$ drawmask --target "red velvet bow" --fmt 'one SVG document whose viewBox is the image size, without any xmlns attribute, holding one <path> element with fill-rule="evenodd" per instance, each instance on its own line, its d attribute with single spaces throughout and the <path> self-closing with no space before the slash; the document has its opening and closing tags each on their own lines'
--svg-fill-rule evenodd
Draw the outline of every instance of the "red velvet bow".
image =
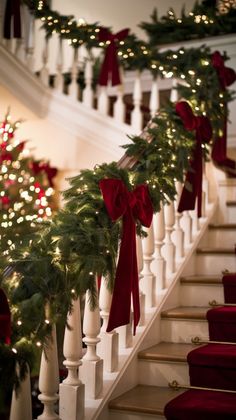
<svg viewBox="0 0 236 420">
<path fill-rule="evenodd" d="M 147 185 L 138 185 L 133 192 L 129 192 L 123 182 L 117 179 L 103 179 L 99 184 L 108 213 L 112 220 L 115 221 L 122 216 L 123 228 L 122 237 L 116 274 L 115 282 L 107 332 L 111 331 L 117 327 L 128 324 L 130 319 L 131 294 L 133 299 L 134 321 L 134 335 L 140 316 L 139 293 L 139 287 L 136 250 L 136 225 L 135 220 L 139 220 L 144 226 L 149 227 L 152 221 L 153 211 L 152 203 L 149 194 Z"/>
<path fill-rule="evenodd" d="M 212 56 L 211 59 L 212 64 L 215 69 L 216 69 L 221 86 L 223 90 L 224 90 L 233 83 L 236 79 L 236 72 L 231 68 L 225 66 L 224 60 L 219 51 L 215 51 Z"/>
<path fill-rule="evenodd" d="M 107 47 L 104 60 L 101 69 L 99 77 L 99 84 L 102 86 L 106 86 L 108 83 L 108 81 L 111 77 L 112 86 L 118 85 L 122 82 L 120 80 L 119 69 L 119 65 L 117 57 L 117 46 L 116 41 L 121 41 L 125 39 L 128 35 L 129 29 L 122 30 L 115 34 L 113 34 L 105 28 L 101 28 L 98 37 L 100 42 L 109 41 L 111 42 Z"/>
<path fill-rule="evenodd" d="M 4 339 L 5 344 L 10 344 L 11 326 L 11 318 L 10 311 L 7 299 L 5 294 L 3 290 L 0 287 L 0 339 Z"/>
<path fill-rule="evenodd" d="M 20 4 L 20 0 L 7 0 L 6 4 L 4 20 L 4 38 L 9 39 L 11 38 L 11 20 L 13 17 L 13 37 L 17 38 L 21 38 L 21 25 Z"/>
<path fill-rule="evenodd" d="M 196 116 L 194 115 L 190 106 L 187 102 L 182 101 L 176 104 L 176 111 L 182 120 L 185 128 L 190 131 L 195 130 L 196 134 L 196 144 L 194 149 L 192 158 L 190 164 L 190 168 L 186 175 L 186 179 L 180 199 L 178 210 L 180 212 L 187 210 L 193 210 L 195 206 L 196 197 L 198 201 L 198 217 L 201 217 L 202 189 L 202 142 L 211 140 L 212 134 L 212 129 L 210 121 L 207 117 L 203 116 Z M 191 184 L 192 188 L 192 191 L 190 191 L 186 188 L 186 184 Z"/>
<path fill-rule="evenodd" d="M 58 172 L 56 168 L 50 166 L 49 164 L 45 163 L 32 162 L 32 169 L 35 175 L 39 174 L 42 171 L 46 172 L 49 183 L 52 188 L 54 186 L 52 179 L 56 176 L 57 172 Z"/>
<path fill-rule="evenodd" d="M 212 150 L 212 158 L 217 164 L 221 165 L 229 170 L 229 174 L 231 169 L 235 169 L 236 165 L 234 160 L 227 158 L 227 105 L 228 104 L 224 103 L 224 112 L 225 114 L 223 122 L 223 126 L 222 135 L 215 139 Z M 236 79 L 236 72 L 231 68 L 225 66 L 224 59 L 218 51 L 215 51 L 211 57 L 212 65 L 216 70 L 221 87 L 224 92 L 227 87 L 231 85 Z"/>
</svg>

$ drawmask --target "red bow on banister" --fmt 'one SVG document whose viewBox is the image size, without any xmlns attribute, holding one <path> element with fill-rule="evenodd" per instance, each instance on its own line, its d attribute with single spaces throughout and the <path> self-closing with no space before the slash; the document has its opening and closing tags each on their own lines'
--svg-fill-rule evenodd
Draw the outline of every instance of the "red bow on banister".
<svg viewBox="0 0 236 420">
<path fill-rule="evenodd" d="M 221 166 L 225 167 L 227 171 L 231 174 L 232 170 L 235 171 L 236 167 L 235 161 L 227 157 L 227 105 L 228 104 L 224 103 L 224 114 L 225 114 L 222 126 L 222 135 L 216 138 L 213 145 L 212 152 L 212 158 L 215 162 Z M 218 51 L 215 51 L 211 57 L 211 61 L 213 66 L 216 70 L 221 87 L 224 92 L 228 86 L 235 82 L 236 78 L 236 72 L 231 68 L 225 66 L 224 59 Z"/>
<path fill-rule="evenodd" d="M 101 86 L 105 86 L 108 84 L 108 80 L 111 79 L 112 86 L 118 85 L 122 82 L 120 80 L 119 69 L 119 65 L 117 55 L 117 46 L 116 42 L 124 40 L 128 35 L 129 29 L 122 30 L 115 34 L 113 34 L 105 28 L 101 28 L 99 33 L 98 38 L 100 42 L 110 41 L 110 43 L 106 49 L 105 57 L 102 65 L 99 77 L 99 83 Z"/>
<path fill-rule="evenodd" d="M 4 20 L 4 38 L 9 39 L 11 38 L 11 22 L 13 18 L 13 37 L 16 38 L 21 38 L 21 25 L 20 4 L 20 0 L 7 0 L 6 4 Z"/>
<path fill-rule="evenodd" d="M 187 102 L 183 101 L 176 104 L 176 111 L 182 120 L 185 128 L 190 131 L 195 130 L 196 134 L 196 144 L 193 151 L 193 155 L 190 164 L 190 168 L 186 175 L 186 179 L 180 199 L 178 210 L 180 212 L 187 210 L 194 210 L 196 198 L 198 201 L 198 217 L 201 217 L 202 189 L 202 142 L 211 140 L 212 134 L 212 128 L 210 122 L 208 118 L 204 116 L 196 116 L 194 115 L 190 106 Z M 192 191 L 190 191 L 186 188 L 186 184 L 190 184 L 192 187 Z"/>
<path fill-rule="evenodd" d="M 137 218 L 144 226 L 149 227 L 152 221 L 153 211 L 152 203 L 149 194 L 147 185 L 142 184 L 138 186 L 131 192 L 128 191 L 123 181 L 116 179 L 103 179 L 99 184 L 108 213 L 113 222 L 122 217 L 123 226 L 122 237 L 116 274 L 115 282 L 107 332 L 111 331 L 117 327 L 128 324 L 130 319 L 131 294 L 133 299 L 134 321 L 134 335 L 140 316 L 139 291 L 136 249 L 136 222 Z"/>
<path fill-rule="evenodd" d="M 53 187 L 54 186 L 53 179 L 57 174 L 58 170 L 56 168 L 52 167 L 47 163 L 36 162 L 32 162 L 32 169 L 35 175 L 39 174 L 42 171 L 44 171 L 47 175 L 48 180 L 51 187 Z"/>
<path fill-rule="evenodd" d="M 234 70 L 234 69 L 225 66 L 224 60 L 219 51 L 215 51 L 212 55 L 211 60 L 213 67 L 216 69 L 221 86 L 223 90 L 224 90 L 233 83 L 236 79 L 236 74 Z"/>
<path fill-rule="evenodd" d="M 0 288 L 0 339 L 3 339 L 6 344 L 10 344 L 11 326 L 11 318 L 10 311 L 8 303 L 7 298 L 3 290 L 3 289 Z"/>
</svg>

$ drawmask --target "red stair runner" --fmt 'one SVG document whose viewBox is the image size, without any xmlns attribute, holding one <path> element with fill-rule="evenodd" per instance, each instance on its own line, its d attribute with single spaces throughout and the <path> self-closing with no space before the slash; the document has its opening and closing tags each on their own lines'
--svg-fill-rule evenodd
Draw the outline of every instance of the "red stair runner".
<svg viewBox="0 0 236 420">
<path fill-rule="evenodd" d="M 224 344 L 209 344 L 197 348 L 190 352 L 187 358 L 189 365 L 190 385 L 199 387 L 225 389 L 236 391 L 236 345 Z M 168 420 L 221 420 L 236 419 L 236 394 L 214 391 L 190 389 L 168 403 L 165 408 L 164 414 Z M 219 341 L 236 342 L 236 307 L 220 307 L 209 310 L 207 313 L 210 340 Z M 225 303 L 236 303 L 236 274 L 230 274 L 223 276 L 222 280 L 224 288 Z"/>
</svg>

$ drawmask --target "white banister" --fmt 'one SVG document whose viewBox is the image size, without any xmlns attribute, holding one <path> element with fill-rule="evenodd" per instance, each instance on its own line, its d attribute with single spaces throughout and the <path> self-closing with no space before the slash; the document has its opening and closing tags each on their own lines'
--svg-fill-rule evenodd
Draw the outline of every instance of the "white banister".
<svg viewBox="0 0 236 420">
<path fill-rule="evenodd" d="M 135 131 L 135 133 L 139 133 L 142 129 L 142 120 L 141 105 L 142 97 L 141 82 L 141 78 L 140 71 L 136 71 L 136 74 L 134 83 L 133 98 L 133 102 L 134 108 L 131 114 L 131 125 L 132 127 Z"/>
<path fill-rule="evenodd" d="M 57 60 L 57 64 L 56 69 L 57 67 L 57 73 L 55 77 L 54 84 L 54 88 L 58 91 L 62 93 L 63 91 L 64 86 L 63 69 L 64 60 L 63 51 L 63 42 L 62 38 L 58 37 L 59 45 Z"/>
<path fill-rule="evenodd" d="M 85 79 L 85 88 L 83 91 L 83 101 L 84 105 L 90 108 L 94 107 L 93 106 L 93 92 L 92 88 L 93 68 L 93 64 L 91 58 L 88 56 L 85 62 L 85 69 L 84 73 Z"/>
<path fill-rule="evenodd" d="M 175 246 L 172 239 L 172 233 L 174 228 L 175 220 L 175 212 L 174 203 L 173 201 L 169 203 L 164 205 L 165 223 L 165 229 L 166 233 L 165 240 L 165 246 L 164 246 L 167 269 L 167 270 L 170 274 L 174 273 L 175 269 Z"/>
<path fill-rule="evenodd" d="M 85 392 L 84 385 L 79 378 L 79 368 L 82 363 L 82 336 L 81 325 L 80 302 L 79 298 L 73 301 L 73 305 L 71 311 L 67 317 L 67 321 L 68 325 L 65 329 L 63 352 L 66 359 L 63 363 L 66 367 L 68 371 L 68 376 L 60 385 L 59 415 L 61 420 L 66 420 L 70 419 L 77 420 L 82 420 L 84 417 L 84 406 Z"/>
<path fill-rule="evenodd" d="M 42 352 L 40 369 L 39 378 L 39 389 L 41 393 L 39 394 L 38 399 L 42 402 L 44 406 L 43 413 L 36 418 L 39 420 L 58 420 L 59 418 L 55 411 L 54 405 L 58 400 L 59 377 L 58 357 L 57 352 L 56 329 L 55 325 L 52 325 L 51 340 L 47 346 Z"/>
<path fill-rule="evenodd" d="M 151 117 L 153 118 L 160 107 L 160 97 L 159 86 L 157 77 L 154 77 L 152 82 L 151 91 L 149 108 L 150 108 Z"/>
<path fill-rule="evenodd" d="M 87 350 L 82 360 L 83 362 L 81 369 L 81 378 L 85 386 L 85 392 L 86 398 L 97 398 L 102 391 L 103 383 L 103 361 L 98 355 L 96 351 L 96 347 L 98 342 L 100 342 L 100 338 L 98 336 L 100 332 L 100 316 L 98 302 L 94 308 L 91 308 L 91 297 L 90 295 L 91 291 L 87 290 L 85 299 L 85 303 L 83 325 L 83 331 L 85 335 L 83 340 L 87 347 Z"/>
<path fill-rule="evenodd" d="M 189 211 L 184 211 L 183 216 L 181 219 L 181 225 L 184 231 L 184 247 L 188 247 L 191 245 L 192 241 L 192 219 Z"/>
<path fill-rule="evenodd" d="M 147 308 L 154 306 L 154 290 L 155 284 L 154 286 L 155 277 L 151 269 L 151 264 L 153 260 L 154 248 L 154 239 L 153 224 L 151 224 L 150 228 L 144 228 L 144 230 L 148 235 L 142 239 L 143 251 L 143 263 L 144 267 L 142 272 L 143 276 L 140 282 L 141 289 L 145 295 L 145 303 Z"/>
<path fill-rule="evenodd" d="M 45 45 L 43 50 L 42 57 L 43 66 L 41 70 L 40 71 L 40 79 L 44 85 L 48 86 L 49 82 L 49 77 L 48 60 L 49 46 L 49 42 L 48 38 L 45 38 Z"/>
<path fill-rule="evenodd" d="M 172 80 L 172 86 L 170 96 L 170 101 L 173 103 L 178 101 L 178 94 L 177 85 L 178 83 L 176 79 L 174 77 Z"/>
<path fill-rule="evenodd" d="M 27 366 L 27 371 L 24 379 L 20 383 L 20 387 L 17 391 L 14 387 L 12 394 L 12 399 L 11 403 L 10 416 L 9 420 L 32 420 L 32 408 L 31 395 L 30 372 Z M 19 365 L 16 366 L 17 375 L 19 375 Z"/>
<path fill-rule="evenodd" d="M 137 257 L 137 261 L 139 278 L 139 282 L 141 282 L 141 280 L 143 277 L 142 271 L 143 269 L 143 258 L 142 241 L 140 236 L 136 235 L 136 241 Z M 140 287 L 139 293 L 140 309 L 140 315 L 139 326 L 141 326 L 145 325 L 145 295 L 142 291 Z"/>
<path fill-rule="evenodd" d="M 75 48 L 74 51 L 73 60 L 71 70 L 71 82 L 69 86 L 69 96 L 70 96 L 72 100 L 77 101 L 78 99 L 78 86 L 77 82 L 78 66 L 78 48 Z"/>
<path fill-rule="evenodd" d="M 104 367 L 105 371 L 109 372 L 113 372 L 117 370 L 118 366 L 118 351 L 119 337 L 117 332 L 113 330 L 109 333 L 106 332 L 111 304 L 112 296 L 111 292 L 107 286 L 107 280 L 102 276 L 99 296 L 99 300 L 100 314 L 103 321 L 100 336 L 101 341 L 98 343 L 97 348 L 99 356 L 104 360 Z"/>
<path fill-rule="evenodd" d="M 27 11 L 27 25 L 26 44 L 26 64 L 29 70 L 33 71 L 34 73 L 34 53 L 35 33 L 35 21 L 34 16 Z"/>
<path fill-rule="evenodd" d="M 178 181 L 177 180 L 175 184 L 177 195 L 174 203 L 175 205 L 175 220 L 176 224 L 175 225 L 174 236 L 174 240 L 176 248 L 176 260 L 177 260 L 181 259 L 184 255 L 184 232 L 182 228 L 180 223 L 182 216 L 182 214 L 178 212 L 178 204 L 179 200 L 182 190 L 182 184 Z"/>
<path fill-rule="evenodd" d="M 197 202 L 196 202 L 194 210 L 190 211 L 190 213 L 192 220 L 192 234 L 196 234 L 199 230 L 199 221 L 197 209 Z"/>
<path fill-rule="evenodd" d="M 114 117 L 117 122 L 119 122 L 123 123 L 125 120 L 125 106 L 123 98 L 124 94 L 124 86 L 123 82 L 124 78 L 124 73 L 121 67 L 120 70 L 120 74 L 121 84 L 117 86 L 117 97 L 116 101 L 114 105 Z"/>
<path fill-rule="evenodd" d="M 154 215 L 153 223 L 154 225 L 154 233 L 155 243 L 154 241 L 155 246 L 154 259 L 151 266 L 153 272 L 156 277 L 156 296 L 158 297 L 160 291 L 164 289 L 166 285 L 165 286 L 166 274 L 166 262 L 162 254 L 162 248 L 164 244 L 165 233 L 165 229 L 164 210 L 163 205 L 161 205 L 160 211 Z"/>
<path fill-rule="evenodd" d="M 99 87 L 98 96 L 98 110 L 101 114 L 106 115 L 108 114 L 108 99 L 107 86 L 101 86 Z"/>
</svg>

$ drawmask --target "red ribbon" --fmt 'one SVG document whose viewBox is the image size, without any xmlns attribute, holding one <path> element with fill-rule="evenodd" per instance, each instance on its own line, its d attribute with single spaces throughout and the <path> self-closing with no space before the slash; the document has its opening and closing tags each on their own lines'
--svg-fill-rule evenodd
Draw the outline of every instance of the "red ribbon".
<svg viewBox="0 0 236 420">
<path fill-rule="evenodd" d="M 139 220 L 144 226 L 149 227 L 152 221 L 153 209 L 147 185 L 142 184 L 138 186 L 131 192 L 128 191 L 123 181 L 116 179 L 103 179 L 99 184 L 108 213 L 113 222 L 122 217 L 123 226 L 122 237 L 116 274 L 112 301 L 109 319 L 108 323 L 107 332 L 111 331 L 117 327 L 128 324 L 130 320 L 131 294 L 132 295 L 134 315 L 134 335 L 140 318 L 139 289 L 136 248 L 136 225 L 135 221 Z"/>
<path fill-rule="evenodd" d="M 17 38 L 21 38 L 21 25 L 20 4 L 20 0 L 7 0 L 6 5 L 4 20 L 4 38 L 9 39 L 11 38 L 11 20 L 13 17 L 13 37 Z"/>
<path fill-rule="evenodd" d="M 192 158 L 190 164 L 190 168 L 187 173 L 184 187 L 181 195 L 179 204 L 178 209 L 179 213 L 185 210 L 194 210 L 196 198 L 198 203 L 198 217 L 201 217 L 202 191 L 202 173 L 203 169 L 202 162 L 202 142 L 211 140 L 212 134 L 212 129 L 210 121 L 208 117 L 202 116 L 196 116 L 194 115 L 190 106 L 187 102 L 183 101 L 176 104 L 176 112 L 180 117 L 184 125 L 185 129 L 190 131 L 195 130 L 196 136 L 196 144 L 194 149 Z M 186 186 L 190 183 L 192 187 L 192 191 L 189 191 Z"/>
<path fill-rule="evenodd" d="M 236 169 L 235 161 L 227 157 L 227 105 L 225 102 L 224 109 L 225 115 L 223 125 L 223 134 L 214 140 L 214 144 L 212 150 L 212 159 L 220 165 L 224 166 L 229 169 Z M 235 82 L 236 78 L 236 72 L 231 68 L 225 66 L 224 60 L 219 51 L 215 51 L 211 57 L 211 61 L 213 66 L 216 70 L 221 87 L 224 92 L 228 86 Z"/>
<path fill-rule="evenodd" d="M 10 344 L 11 328 L 11 318 L 10 311 L 8 303 L 7 298 L 3 290 L 3 289 L 0 288 L 0 339 L 3 339 L 6 344 Z"/>
<path fill-rule="evenodd" d="M 118 85 L 121 83 L 119 71 L 119 65 L 117 55 L 117 41 L 121 41 L 125 39 L 128 35 L 129 29 L 122 30 L 115 34 L 113 34 L 105 28 L 101 28 L 99 33 L 98 38 L 100 42 L 110 41 L 110 43 L 106 49 L 105 57 L 102 65 L 99 77 L 99 83 L 101 86 L 105 86 L 108 84 L 108 80 L 111 79 L 112 86 Z"/>
<path fill-rule="evenodd" d="M 46 172 L 49 183 L 52 188 L 54 186 L 52 179 L 56 176 L 57 172 L 58 172 L 56 168 L 50 166 L 49 164 L 45 163 L 32 162 L 32 169 L 35 175 L 39 174 L 42 171 Z"/>
</svg>

